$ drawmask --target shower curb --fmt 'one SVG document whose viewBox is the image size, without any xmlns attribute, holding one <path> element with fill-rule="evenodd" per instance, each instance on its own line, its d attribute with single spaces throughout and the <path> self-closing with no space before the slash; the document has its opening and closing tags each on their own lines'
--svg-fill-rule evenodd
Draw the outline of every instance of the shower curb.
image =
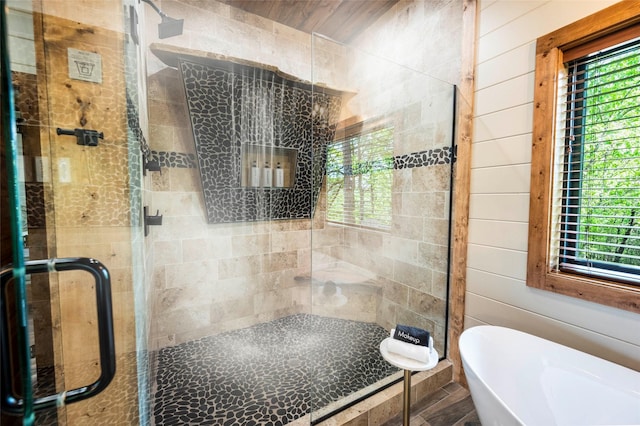
<svg viewBox="0 0 640 426">
<path fill-rule="evenodd" d="M 328 419 L 315 424 L 319 426 L 333 426 L 380 425 L 402 412 L 403 383 L 399 382 L 356 404 Z M 437 366 L 431 370 L 420 372 L 412 375 L 411 400 L 412 405 L 418 401 L 432 394 L 440 388 L 452 381 L 453 373 L 452 363 L 448 360 L 439 361 Z M 311 414 L 288 423 L 293 426 L 311 425 Z"/>
</svg>

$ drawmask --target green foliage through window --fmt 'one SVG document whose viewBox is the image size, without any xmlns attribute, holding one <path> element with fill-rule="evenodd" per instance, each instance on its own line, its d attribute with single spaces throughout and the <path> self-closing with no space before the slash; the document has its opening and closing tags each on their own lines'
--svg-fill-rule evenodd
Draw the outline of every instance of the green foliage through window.
<svg viewBox="0 0 640 426">
<path fill-rule="evenodd" d="M 562 221 L 561 262 L 630 274 L 640 274 L 640 42 L 634 41 L 623 46 L 578 59 L 568 64 L 569 74 L 567 104 L 567 117 L 564 132 L 565 159 Z"/>
<path fill-rule="evenodd" d="M 384 229 L 391 228 L 391 198 L 393 178 L 393 128 L 388 127 L 353 136 L 329 145 L 327 149 L 327 220 L 335 222 Z"/>
</svg>

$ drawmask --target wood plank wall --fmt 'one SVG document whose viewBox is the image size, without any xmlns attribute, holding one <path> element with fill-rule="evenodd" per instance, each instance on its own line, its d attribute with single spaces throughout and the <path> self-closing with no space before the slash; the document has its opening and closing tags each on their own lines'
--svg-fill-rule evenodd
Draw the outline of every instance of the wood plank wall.
<svg viewBox="0 0 640 426">
<path fill-rule="evenodd" d="M 614 4 L 613 0 L 582 1 L 577 9 L 574 3 L 561 0 L 516 2 L 508 0 L 479 0 L 478 5 L 478 30 L 475 72 L 474 125 L 469 212 L 465 307 L 465 327 L 488 324 L 510 327 L 543 337 L 613 361 L 631 368 L 639 369 L 640 315 L 526 286 L 527 251 L 534 100 L 536 39 Z"/>
<path fill-rule="evenodd" d="M 450 307 L 449 326 L 449 358 L 453 365 L 453 372 L 454 380 L 465 384 L 458 345 L 458 340 L 464 328 L 468 230 L 471 162 L 471 146 L 473 130 L 474 71 L 475 61 L 476 20 L 477 4 L 476 0 L 464 0 L 462 43 L 461 81 L 458 91 L 457 112 L 458 122 L 456 139 L 457 143 L 457 155 L 455 171 L 454 196 L 454 225 L 452 255 L 452 269 L 451 286 L 449 298 Z"/>
</svg>

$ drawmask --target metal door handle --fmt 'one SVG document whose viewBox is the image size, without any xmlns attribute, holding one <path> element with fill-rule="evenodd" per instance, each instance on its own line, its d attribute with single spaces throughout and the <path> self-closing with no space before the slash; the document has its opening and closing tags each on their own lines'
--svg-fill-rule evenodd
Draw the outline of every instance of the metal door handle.
<svg viewBox="0 0 640 426">
<path fill-rule="evenodd" d="M 61 258 L 59 259 L 48 259 L 25 262 L 25 274 L 31 274 L 80 270 L 88 272 L 93 276 L 95 281 L 101 374 L 97 380 L 89 385 L 34 399 L 33 404 L 36 410 L 54 407 L 58 405 L 80 401 L 96 395 L 106 388 L 114 377 L 116 368 L 113 326 L 110 276 L 106 267 L 99 261 L 89 258 Z M 9 344 L 9 328 L 5 298 L 5 288 L 12 276 L 13 268 L 9 267 L 0 272 L 0 303 L 1 325 L 0 329 L 1 385 L 1 402 L 2 410 L 10 413 L 21 414 L 23 402 L 20 396 L 15 395 L 11 385 L 10 374 L 12 367 Z"/>
</svg>

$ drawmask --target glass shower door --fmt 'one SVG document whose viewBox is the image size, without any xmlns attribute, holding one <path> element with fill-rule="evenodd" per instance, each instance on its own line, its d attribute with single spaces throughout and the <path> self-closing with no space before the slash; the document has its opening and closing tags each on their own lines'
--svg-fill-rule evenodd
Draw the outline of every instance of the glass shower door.
<svg viewBox="0 0 640 426">
<path fill-rule="evenodd" d="M 132 260 L 134 236 L 142 229 L 130 202 L 130 148 L 128 143 L 127 106 L 124 86 L 125 74 L 122 5 L 115 2 L 101 2 L 102 11 L 89 11 L 70 2 L 24 1 L 2 1 L 3 10 L 9 10 L 3 23 L 2 74 L 3 149 L 8 147 L 4 161 L 11 173 L 1 179 L 8 184 L 11 208 L 3 207 L 2 237 L 11 235 L 12 247 L 2 246 L 2 424 L 84 424 L 134 424 L 138 422 L 136 354 Z M 113 18 L 108 22 L 86 22 L 97 15 Z M 10 210 L 13 214 L 9 222 L 3 215 Z"/>
</svg>

